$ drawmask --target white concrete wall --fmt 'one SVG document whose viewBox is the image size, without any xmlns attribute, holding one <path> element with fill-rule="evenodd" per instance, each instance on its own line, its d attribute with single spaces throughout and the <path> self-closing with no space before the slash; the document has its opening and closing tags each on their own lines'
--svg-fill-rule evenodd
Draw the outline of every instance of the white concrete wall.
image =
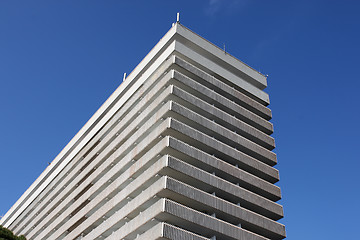
<svg viewBox="0 0 360 240">
<path fill-rule="evenodd" d="M 269 121 L 272 116 L 268 96 L 264 91 L 267 78 L 179 24 L 175 24 L 66 147 L 1 220 L 1 224 L 30 239 L 212 239 L 279 239 L 285 238 L 285 227 L 276 221 L 283 217 L 283 207 L 275 202 L 282 198 L 280 188 L 274 185 L 279 179 L 279 173 L 274 167 L 277 162 L 276 154 L 272 152 L 276 144 L 271 136 L 274 127 Z"/>
</svg>

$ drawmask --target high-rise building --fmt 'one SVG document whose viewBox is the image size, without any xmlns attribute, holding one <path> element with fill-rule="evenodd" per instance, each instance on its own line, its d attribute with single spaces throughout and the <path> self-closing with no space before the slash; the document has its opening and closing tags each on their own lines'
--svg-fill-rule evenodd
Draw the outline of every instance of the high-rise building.
<svg viewBox="0 0 360 240">
<path fill-rule="evenodd" d="M 279 180 L 278 170 L 273 167 L 277 164 L 276 154 L 272 152 L 275 146 L 274 139 L 270 136 L 273 130 L 271 109 L 267 108 L 269 97 L 263 90 L 267 85 L 268 78 L 191 31 L 177 22 L 156 45 L 29 188 L 1 220 L 0 224 L 10 229 L 16 234 L 23 234 L 29 239 L 147 239 L 241 239 L 252 240 L 285 238 L 285 226 L 276 221 L 283 217 L 283 207 L 275 202 L 281 198 L 280 188 L 274 184 Z"/>
</svg>

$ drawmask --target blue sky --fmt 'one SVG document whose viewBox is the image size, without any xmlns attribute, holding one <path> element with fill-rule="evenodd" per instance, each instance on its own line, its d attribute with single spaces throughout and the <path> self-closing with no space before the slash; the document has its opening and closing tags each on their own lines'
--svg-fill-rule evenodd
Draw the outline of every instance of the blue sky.
<svg viewBox="0 0 360 240">
<path fill-rule="evenodd" d="M 359 1 L 306 1 L 225 0 L 197 1 L 5 1 L 0 1 L 0 144 L 1 182 L 0 215 L 4 215 L 7 211 L 118 86 L 121 82 L 123 73 L 131 71 L 168 30 L 176 19 L 176 11 L 181 13 L 181 23 L 218 46 L 225 44 L 228 52 L 263 73 L 269 75 L 267 91 L 270 95 L 276 143 L 281 181 L 277 184 L 282 188 L 285 218 L 280 221 L 286 225 L 288 239 L 357 239 L 360 191 L 359 180 L 360 158 L 358 152 L 360 147 L 359 108 L 360 5 Z"/>
</svg>

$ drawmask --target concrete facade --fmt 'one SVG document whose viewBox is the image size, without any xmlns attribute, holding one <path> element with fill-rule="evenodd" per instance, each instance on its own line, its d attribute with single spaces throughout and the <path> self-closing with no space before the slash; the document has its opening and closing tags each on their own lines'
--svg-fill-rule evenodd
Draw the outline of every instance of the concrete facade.
<svg viewBox="0 0 360 240">
<path fill-rule="evenodd" d="M 281 190 L 275 184 L 279 179 L 278 170 L 274 168 L 277 162 L 276 154 L 272 152 L 275 146 L 272 135 L 271 111 L 268 107 L 270 97 L 263 91 L 267 85 L 266 77 L 176 22 L 169 31 L 132 72 L 0 221 L 0 224 L 10 229 L 16 234 L 23 234 L 29 239 L 194 239 L 282 239 L 286 237 L 285 226 L 276 221 L 283 217 L 283 207 L 275 202 L 281 199 Z"/>
</svg>

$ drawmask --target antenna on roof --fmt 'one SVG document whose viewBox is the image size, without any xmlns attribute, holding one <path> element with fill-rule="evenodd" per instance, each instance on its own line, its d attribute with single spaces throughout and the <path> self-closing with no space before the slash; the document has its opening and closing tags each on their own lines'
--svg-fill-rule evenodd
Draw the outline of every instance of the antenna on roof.
<svg viewBox="0 0 360 240">
<path fill-rule="evenodd" d="M 126 78 L 126 73 L 124 73 L 123 80 L 124 82 Z"/>
<path fill-rule="evenodd" d="M 226 55 L 226 46 L 224 42 L 223 44 L 223 50 Z"/>
<path fill-rule="evenodd" d="M 179 23 L 180 21 L 180 13 L 178 11 L 177 16 L 177 21 L 175 22 Z"/>
</svg>

